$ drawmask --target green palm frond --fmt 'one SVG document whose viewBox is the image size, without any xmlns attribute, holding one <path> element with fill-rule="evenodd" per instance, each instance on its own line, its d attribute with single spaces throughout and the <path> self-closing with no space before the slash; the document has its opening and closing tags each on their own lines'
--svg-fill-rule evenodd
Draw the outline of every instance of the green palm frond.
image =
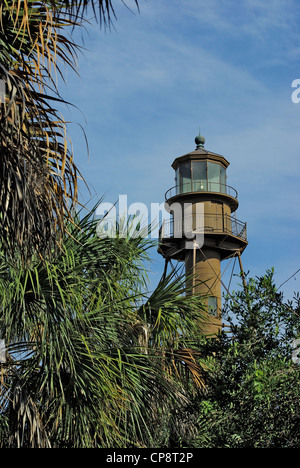
<svg viewBox="0 0 300 468">
<path fill-rule="evenodd" d="M 88 11 L 89 9 L 92 11 L 96 18 L 99 18 L 100 24 L 105 26 L 109 26 L 114 19 L 116 19 L 116 14 L 114 6 L 117 2 L 112 0 L 49 0 L 53 7 L 57 10 L 59 14 L 63 13 L 65 16 L 66 12 L 71 18 L 76 19 L 76 21 L 80 20 Z M 138 10 L 139 8 L 139 4 L 138 0 L 134 0 L 135 5 Z M 124 5 L 128 8 L 125 0 L 117 0 Z"/>
<path fill-rule="evenodd" d="M 156 350 L 164 357 L 164 364 L 166 371 L 170 374 L 174 373 L 183 382 L 188 376 L 192 379 L 198 388 L 204 386 L 204 375 L 206 370 L 206 366 L 197 352 L 197 345 L 202 336 L 201 328 L 205 320 L 205 306 L 202 297 L 195 296 L 191 296 L 186 286 L 185 276 L 179 275 L 177 268 L 163 277 L 149 298 L 140 308 L 138 313 L 140 318 L 138 322 L 140 331 L 147 330 L 147 346 Z"/>
<path fill-rule="evenodd" d="M 0 314 L 1 337 L 5 340 L 7 348 L 7 362 L 1 366 L 3 376 L 0 387 L 1 414 L 6 418 L 9 429 L 14 434 L 10 442 L 11 446 L 59 446 L 144 447 L 151 443 L 160 424 L 160 415 L 164 405 L 186 405 L 188 401 L 185 378 L 188 370 L 189 382 L 201 383 L 201 360 L 191 346 L 199 331 L 194 320 L 201 315 L 200 303 L 183 294 L 183 282 L 171 275 L 163 279 L 148 298 L 140 265 L 148 259 L 149 240 L 142 238 L 100 238 L 96 235 L 98 221 L 92 212 L 85 216 L 74 215 L 75 223 L 66 223 L 70 234 L 65 234 L 65 240 L 50 260 L 35 258 L 25 267 L 21 260 L 10 263 L 5 255 L 1 253 L 0 290 L 1 305 Z M 149 325 L 149 340 L 141 345 L 140 330 Z"/>
</svg>

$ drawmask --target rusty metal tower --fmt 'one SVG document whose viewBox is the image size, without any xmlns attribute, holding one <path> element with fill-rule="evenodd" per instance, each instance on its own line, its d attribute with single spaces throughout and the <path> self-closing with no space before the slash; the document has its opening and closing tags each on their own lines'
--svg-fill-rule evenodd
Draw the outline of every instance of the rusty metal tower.
<svg viewBox="0 0 300 468">
<path fill-rule="evenodd" d="M 170 215 L 170 220 L 163 222 L 160 231 L 160 241 L 159 252 L 165 259 L 184 262 L 185 266 L 186 278 L 191 277 L 193 294 L 203 294 L 207 307 L 207 323 L 205 327 L 205 333 L 215 335 L 222 328 L 221 309 L 221 262 L 226 259 L 238 257 L 241 269 L 242 265 L 240 257 L 247 245 L 247 232 L 246 223 L 239 221 L 236 217 L 236 211 L 239 205 L 237 191 L 227 184 L 227 176 L 226 171 L 229 165 L 228 160 L 223 156 L 204 149 L 205 138 L 199 134 L 195 139 L 196 146 L 195 150 L 175 159 L 172 166 L 175 172 L 175 186 L 168 190 L 165 195 L 165 206 Z"/>
</svg>

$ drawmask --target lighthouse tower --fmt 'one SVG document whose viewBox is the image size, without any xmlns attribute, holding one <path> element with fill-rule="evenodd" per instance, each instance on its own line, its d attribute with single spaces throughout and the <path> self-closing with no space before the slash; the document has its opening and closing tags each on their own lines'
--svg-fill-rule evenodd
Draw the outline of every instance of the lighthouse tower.
<svg viewBox="0 0 300 468">
<path fill-rule="evenodd" d="M 168 190 L 165 195 L 165 206 L 170 215 L 170 221 L 164 221 L 160 230 L 160 238 L 159 253 L 166 259 L 184 262 L 187 281 L 190 285 L 193 293 L 202 295 L 207 306 L 207 321 L 204 330 L 207 335 L 216 335 L 222 328 L 221 311 L 221 261 L 227 259 L 238 256 L 239 260 L 242 253 L 247 245 L 247 238 L 246 223 L 239 221 L 236 217 L 236 211 L 239 205 L 237 191 L 227 184 L 227 169 L 230 162 L 223 156 L 204 149 L 205 138 L 199 134 L 195 139 L 196 146 L 195 150 L 175 159 L 172 166 L 175 172 L 175 186 Z"/>
</svg>

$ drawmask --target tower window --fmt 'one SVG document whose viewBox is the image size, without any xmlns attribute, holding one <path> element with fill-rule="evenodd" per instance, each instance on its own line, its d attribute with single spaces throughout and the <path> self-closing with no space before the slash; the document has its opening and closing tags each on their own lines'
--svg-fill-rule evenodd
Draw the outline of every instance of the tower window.
<svg viewBox="0 0 300 468">
<path fill-rule="evenodd" d="M 210 315 L 217 317 L 218 313 L 217 299 L 218 298 L 214 296 L 210 296 L 209 298 L 208 296 L 208 311 Z"/>
</svg>

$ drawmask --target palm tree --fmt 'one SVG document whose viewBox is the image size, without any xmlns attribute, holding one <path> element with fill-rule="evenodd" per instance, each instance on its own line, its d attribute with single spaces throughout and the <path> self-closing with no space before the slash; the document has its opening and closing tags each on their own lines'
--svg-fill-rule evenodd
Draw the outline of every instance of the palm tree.
<svg viewBox="0 0 300 468">
<path fill-rule="evenodd" d="M 0 116 L 0 179 L 1 183 L 0 202 L 0 224 L 3 235 L 3 248 L 13 256 L 17 247 L 24 258 L 29 257 L 34 249 L 43 255 L 51 250 L 51 244 L 59 238 L 59 234 L 64 225 L 64 217 L 69 216 L 72 208 L 77 201 L 77 189 L 78 173 L 68 141 L 65 122 L 54 107 L 57 101 L 63 102 L 55 85 L 55 74 L 62 74 L 59 62 L 75 69 L 78 46 L 65 34 L 65 30 L 75 24 L 70 20 L 59 20 L 50 7 L 49 2 L 38 2 L 31 0 L 5 0 L 0 7 L 0 46 L 0 79 L 5 89 L 5 98 L 1 101 Z"/>
<path fill-rule="evenodd" d="M 0 6 L 0 73 L 1 89 L 5 88 L 5 96 L 0 97 L 1 104 L 0 111 L 0 226 L 5 242 L 3 246 L 8 253 L 14 253 L 17 247 L 24 258 L 29 258 L 33 251 L 37 251 L 42 255 L 49 254 L 53 244 L 61 240 L 61 231 L 65 228 L 64 217 L 70 217 L 74 207 L 78 202 L 78 179 L 82 177 L 79 173 L 75 163 L 65 121 L 55 108 L 56 104 L 65 102 L 61 97 L 57 88 L 57 76 L 64 77 L 63 68 L 77 69 L 77 54 L 80 48 L 66 32 L 83 25 L 83 17 L 90 6 L 100 19 L 101 24 L 109 25 L 115 13 L 111 0 L 102 0 L 98 2 L 83 0 L 46 0 L 42 1 L 30 0 L 4 0 Z"/>
<path fill-rule="evenodd" d="M 6 362 L 1 364 L 0 423 L 0 445 L 12 447 L 144 447 L 153 445 L 167 413 L 172 409 L 184 407 L 189 400 L 188 390 L 203 385 L 204 368 L 193 346 L 200 335 L 202 303 L 199 298 L 184 295 L 184 282 L 172 272 L 161 280 L 153 292 L 145 290 L 146 276 L 145 261 L 149 261 L 148 251 L 153 245 L 149 239 L 121 237 L 100 239 L 96 234 L 97 222 L 93 212 L 82 218 L 74 216 L 77 227 L 70 222 L 60 250 L 54 255 L 51 262 L 38 257 L 25 267 L 20 258 L 18 265 L 10 263 L 5 255 L 1 254 L 0 291 L 1 304 L 0 328 L 6 343 Z"/>
</svg>

